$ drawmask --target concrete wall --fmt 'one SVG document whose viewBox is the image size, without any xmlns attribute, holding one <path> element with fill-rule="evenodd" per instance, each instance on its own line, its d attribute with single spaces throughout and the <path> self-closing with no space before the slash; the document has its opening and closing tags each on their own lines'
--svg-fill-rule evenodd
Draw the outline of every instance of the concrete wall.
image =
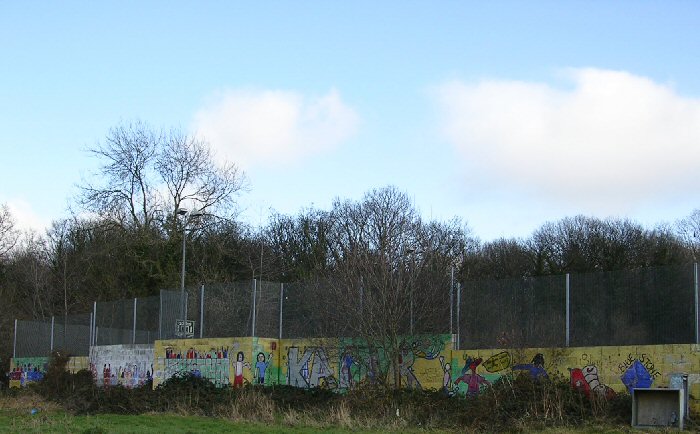
<svg viewBox="0 0 700 434">
<path fill-rule="evenodd" d="M 400 382 L 403 387 L 443 390 L 447 395 L 472 395 L 480 393 L 504 376 L 522 374 L 537 378 L 561 375 L 583 393 L 607 396 L 624 393 L 634 387 L 668 387 L 678 374 L 688 374 L 691 407 L 700 412 L 700 346 L 687 344 L 643 346 L 453 350 L 449 335 L 415 337 L 402 349 L 399 367 Z M 286 384 L 304 388 L 321 387 L 341 392 L 365 383 L 380 381 L 379 372 L 391 372 L 390 363 L 381 349 L 371 350 L 359 339 L 334 338 L 322 339 L 276 339 L 239 337 L 229 338 L 156 341 L 151 354 L 147 346 L 128 346 L 92 347 L 91 352 L 92 369 L 98 380 L 105 364 L 110 365 L 110 385 L 112 370 L 116 369 L 117 384 L 134 385 L 140 382 L 142 376 L 152 375 L 154 388 L 174 375 L 190 372 L 208 379 L 220 386 L 236 386 L 244 384 Z M 37 379 L 44 371 L 49 358 L 19 358 L 11 361 L 11 387 L 19 387 Z M 74 370 L 90 366 L 87 357 L 71 358 L 69 369 Z M 131 368 L 131 382 L 127 381 L 127 373 Z M 124 382 L 120 381 L 120 372 L 124 373 Z"/>
<path fill-rule="evenodd" d="M 142 344 L 144 345 L 121 345 L 91 346 L 89 355 L 90 369 L 98 386 L 109 386 L 120 385 L 128 388 L 141 386 L 149 381 L 152 377 L 153 372 L 154 350 L 153 345 Z"/>
</svg>

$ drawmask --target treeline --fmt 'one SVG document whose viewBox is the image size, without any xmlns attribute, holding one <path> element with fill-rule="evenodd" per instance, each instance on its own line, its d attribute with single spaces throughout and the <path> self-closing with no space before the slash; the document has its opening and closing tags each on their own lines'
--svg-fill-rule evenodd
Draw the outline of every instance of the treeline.
<svg viewBox="0 0 700 434">
<path fill-rule="evenodd" d="M 234 164 L 217 165 L 206 143 L 176 131 L 156 131 L 139 121 L 114 128 L 92 151 L 102 164 L 93 181 L 83 183 L 80 195 L 72 200 L 73 216 L 56 222 L 43 234 L 18 232 L 7 206 L 0 207 L 0 298 L 4 309 L 0 322 L 0 356 L 4 367 L 12 350 L 12 321 L 91 311 L 92 302 L 155 295 L 162 289 L 179 288 L 183 235 L 186 239 L 187 286 L 255 279 L 284 282 L 306 282 L 304 298 L 315 301 L 306 313 L 320 331 L 384 338 L 418 324 L 438 323 L 450 305 L 436 307 L 437 292 L 443 295 L 453 272 L 456 281 L 592 272 L 696 262 L 700 240 L 700 209 L 672 224 L 646 228 L 630 220 L 575 216 L 544 224 L 529 237 L 480 241 L 459 217 L 447 222 L 425 221 L 406 194 L 391 186 L 370 191 L 359 201 L 337 199 L 328 210 L 308 208 L 295 215 L 273 214 L 267 223 L 256 229 L 236 221 L 236 197 L 248 187 L 244 175 Z"/>
</svg>

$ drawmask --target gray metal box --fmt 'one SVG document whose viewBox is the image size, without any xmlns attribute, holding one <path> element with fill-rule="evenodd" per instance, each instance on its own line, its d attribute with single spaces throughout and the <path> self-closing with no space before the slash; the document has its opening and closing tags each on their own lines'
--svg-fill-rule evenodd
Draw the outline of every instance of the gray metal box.
<svg viewBox="0 0 700 434">
<path fill-rule="evenodd" d="M 685 402 L 683 390 L 679 389 L 659 388 L 635 388 L 632 392 L 632 426 L 637 428 L 654 427 L 675 427 L 682 430 L 685 417 Z"/>
</svg>

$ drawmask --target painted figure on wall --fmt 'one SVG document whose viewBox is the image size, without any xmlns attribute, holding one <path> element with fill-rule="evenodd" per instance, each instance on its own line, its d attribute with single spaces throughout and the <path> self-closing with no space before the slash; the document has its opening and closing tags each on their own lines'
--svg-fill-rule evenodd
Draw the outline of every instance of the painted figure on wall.
<svg viewBox="0 0 700 434">
<path fill-rule="evenodd" d="M 250 369 L 250 364 L 244 361 L 244 354 L 241 350 L 237 354 L 235 363 L 234 364 L 234 378 L 233 387 L 243 387 L 243 369 L 246 367 Z"/>
<path fill-rule="evenodd" d="M 111 365 L 107 364 L 104 364 L 103 371 L 103 385 L 106 386 L 110 386 L 111 384 Z"/>
<path fill-rule="evenodd" d="M 491 384 L 485 378 L 475 372 L 477 368 L 481 363 L 483 358 L 473 358 L 465 355 L 465 364 L 461 372 L 461 376 L 455 380 L 454 384 L 459 385 L 462 381 L 467 385 L 467 396 L 474 396 L 478 394 L 482 386 L 488 386 Z"/>
<path fill-rule="evenodd" d="M 349 389 L 353 388 L 355 384 L 352 372 L 353 365 L 360 365 L 354 357 L 350 349 L 346 349 L 342 356 L 340 361 L 341 365 L 340 374 L 340 387 Z"/>
<path fill-rule="evenodd" d="M 537 353 L 529 364 L 517 364 L 512 367 L 512 371 L 524 371 L 528 373 L 533 380 L 537 380 L 544 379 L 548 378 L 548 374 L 544 368 L 544 363 L 545 363 L 543 354 Z"/>
<path fill-rule="evenodd" d="M 405 384 L 407 388 L 412 389 L 414 388 L 419 390 L 423 389 L 415 374 L 413 369 L 413 365 L 415 361 L 415 356 L 413 350 L 406 345 L 401 348 L 398 359 L 401 378 L 405 378 L 406 382 Z"/>
<path fill-rule="evenodd" d="M 454 386 L 452 381 L 451 374 L 451 367 L 450 363 L 445 363 L 444 356 L 439 356 L 439 360 L 443 371 L 443 376 L 442 389 L 444 393 L 448 396 L 455 396 L 457 387 Z"/>
<path fill-rule="evenodd" d="M 267 361 L 265 355 L 260 351 L 257 356 L 257 361 L 255 367 L 255 371 L 254 375 L 255 383 L 263 385 L 265 382 L 265 375 L 270 363 L 272 358 L 272 354 L 268 354 Z"/>
</svg>

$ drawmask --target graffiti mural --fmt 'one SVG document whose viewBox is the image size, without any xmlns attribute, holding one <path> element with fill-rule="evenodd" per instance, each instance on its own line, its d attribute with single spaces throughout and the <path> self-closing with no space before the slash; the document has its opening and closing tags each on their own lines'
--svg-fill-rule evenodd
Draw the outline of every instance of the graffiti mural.
<svg viewBox="0 0 700 434">
<path fill-rule="evenodd" d="M 24 387 L 34 382 L 39 381 L 44 378 L 50 359 L 49 357 L 19 357 L 10 359 L 10 369 L 7 374 L 9 379 L 9 387 L 14 388 Z M 88 358 L 81 356 L 69 357 L 66 368 L 69 372 L 74 373 L 89 368 Z"/>
<path fill-rule="evenodd" d="M 156 341 L 154 352 L 154 387 L 174 376 L 188 374 L 209 380 L 219 387 L 231 386 L 238 387 L 248 384 L 269 385 L 278 383 L 278 362 L 276 357 L 277 339 L 249 338 L 226 338 Z"/>
<path fill-rule="evenodd" d="M 630 366 L 624 371 L 621 377 L 622 382 L 626 387 L 630 394 L 634 388 L 650 388 L 654 381 L 652 374 L 647 369 L 645 365 L 640 360 L 634 360 Z"/>
<path fill-rule="evenodd" d="M 300 351 L 299 347 L 293 346 L 288 348 L 287 359 L 287 384 L 292 386 L 305 388 L 322 387 L 332 389 L 337 388 L 337 383 L 334 371 L 331 366 L 324 347 L 307 347 Z"/>
<path fill-rule="evenodd" d="M 539 380 L 548 378 L 548 375 L 544 367 L 545 362 L 544 357 L 542 353 L 537 353 L 529 364 L 519 364 L 513 365 L 511 369 L 514 371 L 523 371 L 528 373 L 532 379 Z"/>
<path fill-rule="evenodd" d="M 152 345 L 111 345 L 107 346 L 94 346 L 90 348 L 90 369 L 98 386 L 121 386 L 129 388 L 142 386 L 152 381 L 154 352 Z"/>
<path fill-rule="evenodd" d="M 614 390 L 601 382 L 599 378 L 597 366 L 593 365 L 588 365 L 582 368 L 576 368 L 570 369 L 570 381 L 573 388 L 582 392 L 588 397 L 596 396 L 608 399 L 615 396 Z"/>
<path fill-rule="evenodd" d="M 31 383 L 42 380 L 47 369 L 49 358 L 47 357 L 29 357 L 25 358 L 19 358 L 13 359 L 8 375 L 10 383 L 10 387 L 25 387 Z"/>
<path fill-rule="evenodd" d="M 450 335 L 437 335 L 406 340 L 393 361 L 389 358 L 380 345 L 369 346 L 361 339 L 343 338 L 303 340 L 299 339 L 280 340 L 250 337 L 156 341 L 152 350 L 147 346 L 103 346 L 91 348 L 90 357 L 72 357 L 67 368 L 73 372 L 89 367 L 100 385 L 133 387 L 147 383 L 151 376 L 154 388 L 175 375 L 188 373 L 211 381 L 221 387 L 285 384 L 305 388 L 317 387 L 342 392 L 363 385 L 399 380 L 401 387 L 439 390 L 448 396 L 474 396 L 503 380 L 519 375 L 545 382 L 556 373 L 567 375 L 571 386 L 587 396 L 609 398 L 636 388 L 668 387 L 673 373 L 689 372 L 690 405 L 700 409 L 700 376 L 692 374 L 700 365 L 700 345 L 674 345 L 613 347 L 465 350 L 452 350 Z M 10 387 L 21 387 L 43 378 L 49 359 L 44 357 L 10 359 Z"/>
<path fill-rule="evenodd" d="M 477 368 L 481 364 L 483 359 L 479 357 L 477 358 L 473 358 L 467 355 L 465 358 L 464 366 L 459 377 L 455 381 L 455 385 L 458 385 L 462 382 L 467 385 L 466 394 L 471 396 L 478 395 L 482 388 L 491 384 L 490 382 L 476 372 Z"/>
</svg>

